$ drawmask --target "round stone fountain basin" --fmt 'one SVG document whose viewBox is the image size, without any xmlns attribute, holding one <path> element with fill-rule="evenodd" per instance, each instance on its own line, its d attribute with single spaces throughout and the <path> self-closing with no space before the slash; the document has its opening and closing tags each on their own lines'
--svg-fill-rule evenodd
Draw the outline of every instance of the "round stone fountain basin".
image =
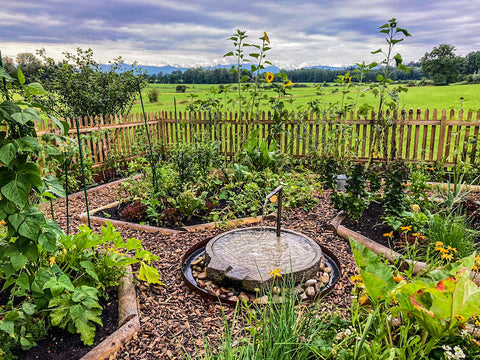
<svg viewBox="0 0 480 360">
<path fill-rule="evenodd" d="M 276 229 L 272 227 L 254 227 L 250 228 L 238 229 L 218 235 L 209 241 L 205 249 L 207 266 L 206 271 L 208 278 L 217 283 L 237 283 L 246 290 L 254 291 L 265 286 L 269 286 L 274 278 L 275 270 L 285 276 L 291 276 L 296 283 L 314 277 L 320 267 L 323 258 L 321 247 L 308 237 L 294 231 L 282 229 L 280 237 L 276 237 Z"/>
</svg>

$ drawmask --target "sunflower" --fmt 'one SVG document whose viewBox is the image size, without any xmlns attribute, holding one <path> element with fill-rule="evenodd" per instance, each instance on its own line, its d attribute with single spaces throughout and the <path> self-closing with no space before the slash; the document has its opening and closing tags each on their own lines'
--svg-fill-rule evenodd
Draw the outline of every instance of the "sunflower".
<svg viewBox="0 0 480 360">
<path fill-rule="evenodd" d="M 267 83 L 271 83 L 274 79 L 274 77 L 273 73 L 269 72 L 266 75 L 266 79 Z"/>
<path fill-rule="evenodd" d="M 294 83 L 290 80 L 284 84 L 284 87 L 289 87 Z"/>
<path fill-rule="evenodd" d="M 264 32 L 264 38 L 267 43 L 270 44 L 270 41 L 268 36 L 266 32 Z"/>
</svg>

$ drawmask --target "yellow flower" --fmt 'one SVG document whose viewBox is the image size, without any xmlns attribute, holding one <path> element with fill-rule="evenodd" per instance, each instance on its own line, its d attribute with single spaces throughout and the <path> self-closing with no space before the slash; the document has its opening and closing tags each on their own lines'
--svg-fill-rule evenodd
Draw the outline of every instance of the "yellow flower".
<svg viewBox="0 0 480 360">
<path fill-rule="evenodd" d="M 294 83 L 292 81 L 288 81 L 288 82 L 284 84 L 284 87 L 289 87 Z"/>
<path fill-rule="evenodd" d="M 352 78 L 350 77 L 345 77 L 345 81 L 343 81 L 347 84 L 349 84 L 350 83 Z"/>
<path fill-rule="evenodd" d="M 419 233 L 414 233 L 411 235 L 419 239 L 424 239 L 425 237 Z"/>
<path fill-rule="evenodd" d="M 270 44 L 270 41 L 268 36 L 266 32 L 264 32 L 264 38 L 267 43 Z"/>
<path fill-rule="evenodd" d="M 368 297 L 363 295 L 359 297 L 359 305 L 362 306 L 369 305 L 370 303 Z"/>
<path fill-rule="evenodd" d="M 396 283 L 398 283 L 402 281 L 403 280 L 405 279 L 400 275 L 396 275 L 398 276 L 394 276 L 394 278 L 393 278 Z"/>
<path fill-rule="evenodd" d="M 272 274 L 274 279 L 278 277 L 279 277 L 283 276 L 280 274 L 280 270 L 281 269 L 277 268 L 273 270 L 271 270 L 269 274 L 270 274 L 271 276 Z"/>
<path fill-rule="evenodd" d="M 393 231 L 392 231 L 388 233 L 384 233 L 383 236 L 385 237 L 389 237 L 387 238 L 393 239 Z"/>
<path fill-rule="evenodd" d="M 267 83 L 271 83 L 274 79 L 274 77 L 273 73 L 269 72 L 266 75 L 266 79 Z"/>
<path fill-rule="evenodd" d="M 443 245 L 443 242 L 438 241 L 435 243 L 435 247 L 443 247 L 444 243 Z"/>
<path fill-rule="evenodd" d="M 55 262 L 55 257 L 51 257 L 49 261 L 51 267 L 52 266 L 54 265 L 56 261 Z"/>
<path fill-rule="evenodd" d="M 453 260 L 453 254 L 443 253 L 441 257 L 441 258 L 446 260 L 449 261 Z"/>
<path fill-rule="evenodd" d="M 404 226 L 400 227 L 400 230 L 403 231 L 410 231 L 412 230 L 412 226 L 410 225 L 408 226 Z"/>
<path fill-rule="evenodd" d="M 5 220 L 1 220 L 0 222 L 0 226 L 2 226 L 6 224 Z"/>
<path fill-rule="evenodd" d="M 465 317 L 464 317 L 460 315 L 455 315 L 456 319 L 460 322 L 464 322 L 466 321 Z"/>
<path fill-rule="evenodd" d="M 475 258 L 475 262 L 479 264 L 480 264 L 480 255 L 477 255 Z"/>
<path fill-rule="evenodd" d="M 413 212 L 419 212 L 420 210 L 420 206 L 417 204 L 412 204 L 410 207 Z"/>
<path fill-rule="evenodd" d="M 270 202 L 275 203 L 277 200 L 277 195 L 273 195 L 270 199 Z"/>
<path fill-rule="evenodd" d="M 354 275 L 350 277 L 350 281 L 355 284 L 356 283 L 358 283 L 362 281 L 362 279 L 361 275 L 357 274 L 358 275 Z"/>
<path fill-rule="evenodd" d="M 457 249 L 455 248 L 450 247 L 452 246 L 447 246 L 447 250 L 450 251 L 455 252 L 453 253 L 458 253 Z"/>
</svg>

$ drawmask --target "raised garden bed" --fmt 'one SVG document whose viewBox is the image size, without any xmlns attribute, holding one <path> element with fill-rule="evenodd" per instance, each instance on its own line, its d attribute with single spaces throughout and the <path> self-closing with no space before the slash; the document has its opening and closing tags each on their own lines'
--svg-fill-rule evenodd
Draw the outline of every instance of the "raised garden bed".
<svg viewBox="0 0 480 360">
<path fill-rule="evenodd" d="M 79 334 L 71 334 L 65 329 L 61 329 L 57 327 L 52 327 L 49 331 L 47 337 L 37 342 L 37 346 L 27 351 L 18 351 L 14 354 L 21 359 L 29 360 L 29 359 L 76 360 L 81 358 L 83 360 L 91 360 L 108 359 L 115 355 L 135 333 L 140 329 L 140 325 L 136 299 L 135 288 L 132 282 L 132 275 L 128 274 L 123 278 L 122 283 L 118 290 L 112 289 L 109 293 L 109 300 L 102 299 L 101 304 L 103 308 L 102 315 L 102 319 L 103 327 L 98 326 L 95 337 L 94 347 L 85 345 L 81 342 Z"/>
<path fill-rule="evenodd" d="M 177 234 L 181 232 L 193 232 L 212 229 L 219 227 L 226 228 L 250 224 L 259 223 L 263 220 L 263 216 L 249 217 L 231 220 L 224 222 L 214 222 L 195 224 L 180 227 L 176 229 L 173 229 L 137 223 L 118 220 L 122 207 L 122 203 L 118 201 L 100 207 L 90 211 L 90 219 L 91 223 L 99 225 L 105 225 L 106 221 L 110 221 L 115 228 L 122 228 L 143 231 L 151 233 L 170 234 Z M 83 212 L 78 217 L 78 219 L 86 224 L 88 220 L 87 212 Z M 275 218 L 276 214 L 270 214 L 265 217 L 265 219 L 270 219 Z M 105 212 L 110 216 L 104 216 Z"/>
</svg>

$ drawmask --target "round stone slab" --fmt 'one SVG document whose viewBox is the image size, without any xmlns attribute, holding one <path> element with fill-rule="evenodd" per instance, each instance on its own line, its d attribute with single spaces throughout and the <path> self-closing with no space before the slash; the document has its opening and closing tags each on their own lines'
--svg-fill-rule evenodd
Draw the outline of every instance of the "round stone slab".
<svg viewBox="0 0 480 360">
<path fill-rule="evenodd" d="M 238 282 L 245 290 L 253 290 L 271 283 L 273 276 L 271 272 L 278 268 L 283 276 L 292 276 L 295 282 L 297 282 L 314 277 L 319 268 L 323 258 L 320 246 L 309 238 L 299 233 L 289 230 L 281 230 L 281 236 L 277 239 L 275 227 L 253 227 L 252 228 L 238 229 L 223 233 L 210 240 L 205 248 L 208 278 L 218 283 L 231 282 Z"/>
</svg>

